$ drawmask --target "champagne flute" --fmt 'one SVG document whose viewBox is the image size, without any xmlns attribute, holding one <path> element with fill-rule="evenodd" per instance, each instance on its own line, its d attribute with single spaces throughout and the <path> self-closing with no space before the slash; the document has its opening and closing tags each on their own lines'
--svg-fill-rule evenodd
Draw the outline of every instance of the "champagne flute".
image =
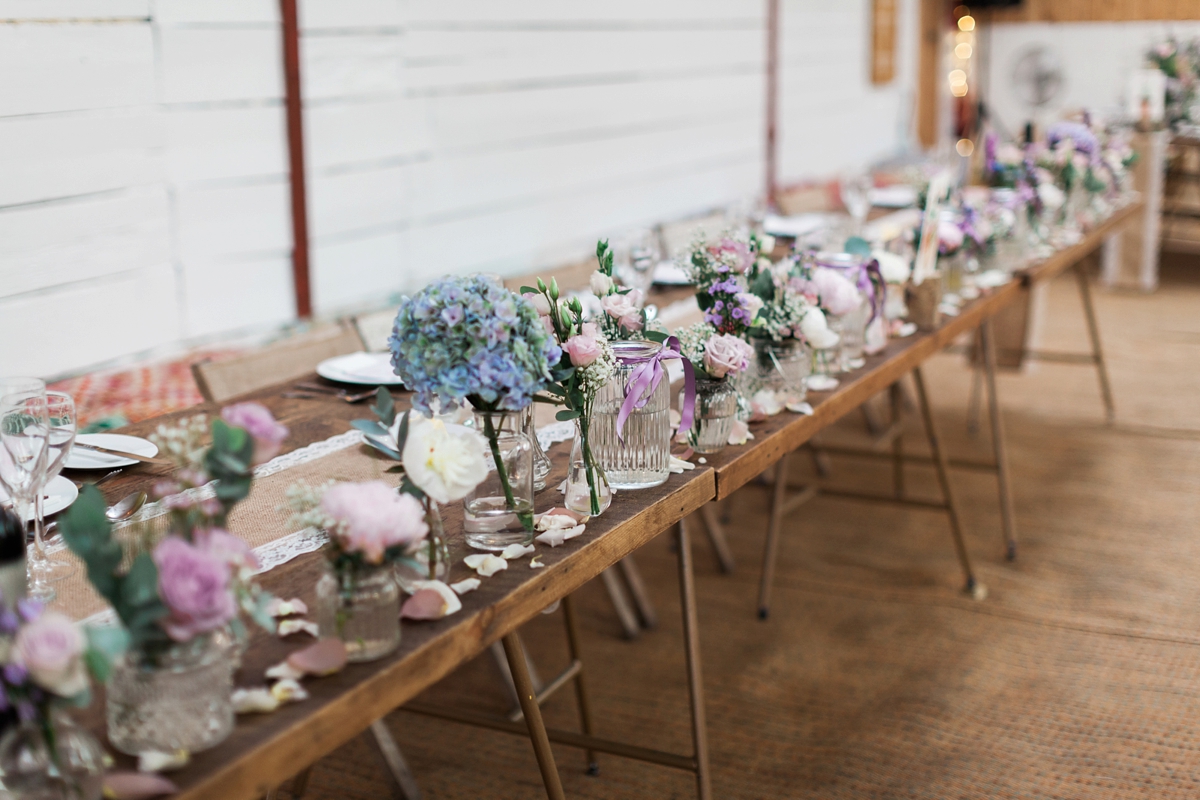
<svg viewBox="0 0 1200 800">
<path fill-rule="evenodd" d="M 47 457 L 49 430 L 45 392 L 23 386 L 12 393 L 0 397 L 0 481 L 12 499 L 17 514 L 24 522 L 34 518 L 36 503 L 44 486 Z M 35 548 L 33 557 L 28 559 L 28 596 L 46 603 L 54 597 L 43 568 L 45 560 L 40 548 Z"/>
<path fill-rule="evenodd" d="M 856 173 L 844 177 L 841 181 L 840 190 L 842 201 L 854 221 L 853 231 L 856 236 L 861 234 L 864 223 L 871 206 L 870 191 L 874 186 L 870 173 Z"/>
<path fill-rule="evenodd" d="M 74 444 L 77 430 L 77 421 L 75 405 L 71 396 L 62 392 L 46 391 L 46 402 L 48 426 L 47 460 L 44 486 L 60 474 Z M 35 548 L 41 569 L 48 580 L 57 581 L 75 573 L 75 566 L 65 561 L 51 561 L 45 557 L 45 522 L 43 508 L 44 492 L 38 492 L 35 501 Z"/>
</svg>

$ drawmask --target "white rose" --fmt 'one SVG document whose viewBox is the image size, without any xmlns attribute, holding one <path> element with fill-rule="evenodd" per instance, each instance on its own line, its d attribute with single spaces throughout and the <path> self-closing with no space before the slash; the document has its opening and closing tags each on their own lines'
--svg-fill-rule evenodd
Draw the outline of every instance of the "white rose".
<svg viewBox="0 0 1200 800">
<path fill-rule="evenodd" d="M 1060 208 L 1065 201 L 1065 196 L 1063 191 L 1053 184 L 1044 183 L 1037 186 L 1037 194 L 1043 205 L 1052 210 Z"/>
<path fill-rule="evenodd" d="M 484 454 L 485 442 L 479 434 L 468 428 L 457 425 L 448 425 L 436 419 L 411 423 L 402 455 L 406 472 L 411 481 L 436 502 L 443 504 L 463 498 L 487 477 L 488 469 Z"/>
<path fill-rule="evenodd" d="M 597 297 L 604 298 L 609 294 L 614 286 L 612 278 L 597 269 L 592 274 L 590 278 L 590 289 Z"/>
<path fill-rule="evenodd" d="M 801 331 L 810 346 L 816 349 L 826 349 L 837 344 L 839 340 L 839 335 L 828 328 L 827 321 L 824 314 L 819 308 L 813 307 L 806 312 L 800 323 Z"/>
<path fill-rule="evenodd" d="M 759 238 L 760 247 L 759 252 L 765 255 L 771 253 L 775 247 L 775 237 L 765 234 Z"/>
<path fill-rule="evenodd" d="M 883 250 L 874 250 L 871 255 L 879 262 L 880 272 L 885 282 L 893 284 L 901 284 L 908 280 L 910 269 L 908 260 L 903 256 Z"/>
</svg>

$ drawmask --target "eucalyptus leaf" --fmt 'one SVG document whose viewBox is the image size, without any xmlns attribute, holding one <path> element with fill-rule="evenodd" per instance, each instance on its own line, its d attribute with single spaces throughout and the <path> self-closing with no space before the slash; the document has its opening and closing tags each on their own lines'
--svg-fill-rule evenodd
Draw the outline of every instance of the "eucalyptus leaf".
<svg viewBox="0 0 1200 800">
<path fill-rule="evenodd" d="M 410 419 L 411 411 L 405 411 L 401 418 L 396 437 L 397 451 L 403 453 L 409 431 Z"/>
<path fill-rule="evenodd" d="M 853 236 L 848 239 L 844 246 L 844 252 L 859 255 L 871 255 L 871 247 L 868 241 L 861 237 L 857 236 Z"/>
<path fill-rule="evenodd" d="M 540 292 L 537 288 L 524 285 L 520 287 L 519 292 L 522 294 L 537 294 Z"/>
<path fill-rule="evenodd" d="M 646 339 L 659 343 L 663 343 L 672 335 L 663 331 L 648 330 L 643 333 Z"/>
<path fill-rule="evenodd" d="M 381 386 L 377 389 L 376 396 L 376 402 L 373 410 L 379 420 L 385 428 L 390 428 L 395 420 L 395 403 L 390 393 L 386 388 Z"/>
<path fill-rule="evenodd" d="M 402 457 L 401 453 L 384 444 L 373 438 L 368 438 L 364 440 L 369 446 L 387 456 L 393 460 L 401 461 Z"/>
<path fill-rule="evenodd" d="M 561 421 L 567 421 L 578 418 L 582 415 L 578 409 L 564 409 L 557 412 L 555 416 L 556 420 Z"/>
<path fill-rule="evenodd" d="M 389 430 L 378 422 L 373 420 L 354 420 L 349 424 L 354 428 L 370 436 L 381 437 L 389 437 Z"/>
</svg>

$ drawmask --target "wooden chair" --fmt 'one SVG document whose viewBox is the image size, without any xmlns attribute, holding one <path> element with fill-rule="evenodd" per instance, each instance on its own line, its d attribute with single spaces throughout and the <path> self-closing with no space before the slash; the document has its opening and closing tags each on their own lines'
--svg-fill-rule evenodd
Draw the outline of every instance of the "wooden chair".
<svg viewBox="0 0 1200 800">
<path fill-rule="evenodd" d="M 302 376 L 312 371 L 323 359 L 362 351 L 363 343 L 353 326 L 339 324 L 333 326 L 301 334 L 243 355 L 217 361 L 207 360 L 193 363 L 191 369 L 199 391 L 206 401 L 219 403 L 261 388 Z"/>
</svg>

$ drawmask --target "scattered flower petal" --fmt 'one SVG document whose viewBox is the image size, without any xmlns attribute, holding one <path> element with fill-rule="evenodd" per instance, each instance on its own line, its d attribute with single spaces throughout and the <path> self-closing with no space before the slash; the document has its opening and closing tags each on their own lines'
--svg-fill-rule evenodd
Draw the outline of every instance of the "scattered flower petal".
<svg viewBox="0 0 1200 800">
<path fill-rule="evenodd" d="M 339 638 L 321 638 L 315 643 L 290 655 L 286 661 L 289 665 L 307 675 L 325 676 L 340 671 L 346 665 L 346 652 L 344 644 Z"/>
<path fill-rule="evenodd" d="M 278 626 L 278 636 L 285 637 L 297 633 L 306 632 L 315 637 L 319 637 L 319 628 L 317 624 L 303 619 L 288 619 L 280 622 Z"/>
<path fill-rule="evenodd" d="M 750 432 L 748 422 L 738 419 L 733 423 L 728 441 L 728 445 L 741 445 L 754 438 L 753 434 Z"/>
<path fill-rule="evenodd" d="M 274 617 L 282 617 L 298 615 L 304 615 L 308 613 L 307 605 L 301 600 L 297 598 L 289 600 L 283 600 L 279 598 L 274 598 L 266 605 L 266 611 L 269 616 Z"/>
<path fill-rule="evenodd" d="M 671 455 L 669 463 L 669 472 L 679 474 L 687 470 L 694 470 L 697 465 Z"/>
<path fill-rule="evenodd" d="M 289 679 L 285 679 L 279 681 L 272 686 L 270 690 L 271 695 L 280 703 L 295 702 L 301 701 L 307 699 L 309 695 L 300 684 L 297 680 Z"/>
<path fill-rule="evenodd" d="M 755 393 L 751 399 L 751 406 L 752 412 L 766 416 L 772 416 L 781 412 L 783 408 L 783 404 L 780 401 L 775 392 L 769 389 L 762 389 Z"/>
<path fill-rule="evenodd" d="M 106 774 L 104 778 L 104 796 L 113 800 L 142 800 L 177 793 L 178 789 L 174 783 L 160 775 L 149 773 L 141 773 L 130 771 L 114 771 Z"/>
<path fill-rule="evenodd" d="M 555 547 L 562 545 L 565 541 L 578 536 L 582 534 L 585 529 L 585 525 L 577 525 L 570 528 L 557 528 L 549 530 L 537 536 L 536 541 Z"/>
<path fill-rule="evenodd" d="M 535 526 L 537 530 L 542 531 L 571 528 L 580 523 L 576 517 L 570 515 L 555 513 L 548 513 L 541 516 L 537 521 Z"/>
<path fill-rule="evenodd" d="M 477 578 L 469 578 L 449 585 L 450 587 L 457 595 L 462 595 L 475 590 L 481 585 L 481 581 Z"/>
<path fill-rule="evenodd" d="M 534 556 L 530 561 L 529 566 L 532 569 L 536 569 L 545 568 L 545 564 L 541 562 L 542 555 Z"/>
<path fill-rule="evenodd" d="M 704 457 L 700 457 L 698 460 L 698 464 L 707 464 L 707 459 Z"/>
<path fill-rule="evenodd" d="M 231 697 L 232 704 L 236 714 L 261 713 L 269 713 L 275 711 L 280 706 L 280 701 L 267 687 L 257 687 L 249 689 L 243 688 L 235 689 Z"/>
<path fill-rule="evenodd" d="M 298 680 L 305 676 L 304 672 L 294 667 L 289 662 L 284 661 L 267 669 L 264 674 L 264 678 L 268 680 Z"/>
<path fill-rule="evenodd" d="M 464 558 L 464 563 L 483 577 L 489 577 L 493 575 L 497 572 L 507 568 L 507 561 L 504 559 L 489 553 L 487 554 L 475 554 L 469 555 Z"/>
<path fill-rule="evenodd" d="M 156 773 L 180 769 L 188 764 L 191 756 L 187 750 L 180 749 L 171 753 L 156 751 L 150 751 L 139 754 L 138 759 L 138 771 L 146 773 L 152 772 Z"/>
<path fill-rule="evenodd" d="M 420 581 L 415 584 L 413 594 L 403 603 L 400 616 L 407 619 L 426 620 L 439 619 L 454 613 L 463 608 L 457 594 L 442 581 Z"/>
<path fill-rule="evenodd" d="M 804 415 L 812 415 L 814 412 L 813 407 L 807 402 L 789 402 L 786 407 L 789 411 Z"/>
<path fill-rule="evenodd" d="M 540 516 L 554 515 L 570 517 L 580 523 L 585 522 L 589 519 L 589 515 L 581 513 L 562 507 L 555 507 Z"/>
<path fill-rule="evenodd" d="M 501 557 L 507 560 L 513 560 L 521 558 L 526 555 L 533 553 L 536 549 L 531 545 L 523 545 L 518 543 L 514 543 L 506 547 L 501 553 Z"/>
</svg>

